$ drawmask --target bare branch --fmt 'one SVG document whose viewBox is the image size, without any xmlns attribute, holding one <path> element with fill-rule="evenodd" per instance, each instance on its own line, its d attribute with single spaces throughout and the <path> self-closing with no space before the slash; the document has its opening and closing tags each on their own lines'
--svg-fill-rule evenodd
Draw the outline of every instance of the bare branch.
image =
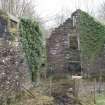
<svg viewBox="0 0 105 105">
<path fill-rule="evenodd" d="M 34 7 L 36 6 L 32 4 L 32 0 L 0 0 L 1 4 L 1 8 L 6 11 L 14 15 L 19 17 L 22 16 L 29 16 L 33 17 L 35 13 Z"/>
</svg>

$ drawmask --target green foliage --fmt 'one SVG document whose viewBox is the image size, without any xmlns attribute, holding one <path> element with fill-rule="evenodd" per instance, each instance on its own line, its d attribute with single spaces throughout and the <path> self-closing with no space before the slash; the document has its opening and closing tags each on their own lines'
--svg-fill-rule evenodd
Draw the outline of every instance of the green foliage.
<svg viewBox="0 0 105 105">
<path fill-rule="evenodd" d="M 81 10 L 80 21 L 80 37 L 81 49 L 82 53 L 86 55 L 89 59 L 94 59 L 94 58 L 98 52 L 99 52 L 102 47 L 105 40 L 105 26 L 98 22 L 92 17 L 90 16 L 86 13 L 82 11 Z"/>
<path fill-rule="evenodd" d="M 105 105 L 105 93 L 103 94 L 98 94 L 96 97 L 96 105 Z"/>
<path fill-rule="evenodd" d="M 42 41 L 42 34 L 39 28 L 39 25 L 36 21 L 29 19 L 22 18 L 20 24 L 20 30 L 21 40 L 23 48 L 24 51 L 27 59 L 27 61 L 29 65 L 32 75 L 32 81 L 35 81 L 36 80 L 37 72 L 40 68 L 42 61 L 42 50 L 43 46 Z"/>
</svg>

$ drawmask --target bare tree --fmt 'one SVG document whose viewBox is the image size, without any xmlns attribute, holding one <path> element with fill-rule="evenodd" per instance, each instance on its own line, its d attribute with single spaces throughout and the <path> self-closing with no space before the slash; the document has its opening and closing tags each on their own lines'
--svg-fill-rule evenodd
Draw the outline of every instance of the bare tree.
<svg viewBox="0 0 105 105">
<path fill-rule="evenodd" d="M 57 14 L 56 13 L 55 19 L 55 23 L 58 25 L 62 24 L 65 20 L 71 16 L 71 11 L 68 9 L 62 8 L 60 12 Z"/>
<path fill-rule="evenodd" d="M 34 16 L 35 12 L 35 5 L 32 4 L 32 0 L 0 0 L 1 4 L 1 8 L 7 12 L 8 12 L 12 14 L 19 17 L 23 16 L 27 16 L 31 17 Z"/>
<path fill-rule="evenodd" d="M 105 20 L 105 2 L 103 2 L 100 7 L 99 12 L 99 17 L 101 20 Z"/>
</svg>

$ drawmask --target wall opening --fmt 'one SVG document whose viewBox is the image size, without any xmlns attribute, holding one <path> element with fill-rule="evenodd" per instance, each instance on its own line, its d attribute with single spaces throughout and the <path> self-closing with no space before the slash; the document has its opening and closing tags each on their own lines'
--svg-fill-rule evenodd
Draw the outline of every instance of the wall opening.
<svg viewBox="0 0 105 105">
<path fill-rule="evenodd" d="M 81 75 L 81 64 L 77 62 L 70 62 L 68 67 L 68 71 L 71 73 L 73 74 L 71 75 Z"/>
<path fill-rule="evenodd" d="M 78 43 L 77 36 L 70 36 L 70 48 L 73 49 L 78 49 Z"/>
</svg>

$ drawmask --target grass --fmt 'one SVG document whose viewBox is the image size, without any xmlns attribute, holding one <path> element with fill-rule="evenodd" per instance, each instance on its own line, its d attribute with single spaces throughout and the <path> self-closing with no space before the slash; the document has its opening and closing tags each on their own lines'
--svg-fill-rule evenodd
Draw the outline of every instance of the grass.
<svg viewBox="0 0 105 105">
<path fill-rule="evenodd" d="M 1 105 L 58 105 L 56 102 L 55 104 L 54 97 L 50 96 L 49 92 L 50 88 L 50 81 L 48 80 L 43 80 L 42 82 L 41 80 L 40 86 L 34 87 L 28 91 L 25 91 L 20 94 L 17 94 L 15 98 L 8 98 L 8 100 L 7 101 L 2 103 L 2 100 L 0 104 Z M 105 105 L 105 92 L 101 93 L 103 94 L 99 94 L 95 93 L 97 94 L 96 97 L 96 104 L 94 104 L 92 95 L 87 93 L 88 94 L 79 95 L 79 99 L 75 99 L 80 102 L 80 105 Z M 65 87 L 63 88 L 67 87 L 68 89 L 68 85 L 70 88 L 73 84 L 72 80 L 68 78 L 62 77 L 62 79 L 57 78 L 57 81 L 55 78 L 52 82 L 52 86 L 53 84 L 52 89 L 53 91 L 59 93 L 61 90 L 61 93 L 64 85 Z"/>
<path fill-rule="evenodd" d="M 90 96 L 85 96 L 81 98 L 80 101 L 81 105 L 95 105 Z"/>
<path fill-rule="evenodd" d="M 96 105 L 105 105 L 105 93 L 103 94 L 98 94 L 96 97 Z"/>
<path fill-rule="evenodd" d="M 96 97 L 96 104 L 94 104 L 93 99 L 92 101 L 91 96 L 86 96 L 82 97 L 80 101 L 81 105 L 105 105 L 105 93 L 101 93 L 103 94 L 97 94 Z"/>
<path fill-rule="evenodd" d="M 34 87 L 28 91 L 23 91 L 22 93 L 15 95 L 17 96 L 13 98 L 11 97 L 12 98 L 9 97 L 7 101 L 3 102 L 1 101 L 0 105 L 59 105 L 54 101 L 54 97 L 50 96 L 49 92 L 50 88 L 50 81 L 48 80 L 44 80 L 46 81 L 42 81 L 40 84 L 40 86 Z M 53 91 L 57 91 L 57 92 L 61 90 L 63 88 L 60 86 L 64 85 L 62 86 L 70 85 L 73 83 L 68 79 L 62 78 L 64 79 L 58 79 L 57 77 L 57 80 L 53 80 L 53 87 L 52 87 L 53 89 L 51 90 L 56 89 Z"/>
<path fill-rule="evenodd" d="M 56 105 L 53 103 L 54 101 L 53 97 L 43 94 L 44 93 L 37 88 L 32 88 L 34 89 L 30 90 L 29 89 L 30 93 L 28 92 L 24 92 L 21 94 L 16 95 L 16 97 L 8 97 L 8 99 L 4 101 L 0 101 L 0 105 Z"/>
</svg>

